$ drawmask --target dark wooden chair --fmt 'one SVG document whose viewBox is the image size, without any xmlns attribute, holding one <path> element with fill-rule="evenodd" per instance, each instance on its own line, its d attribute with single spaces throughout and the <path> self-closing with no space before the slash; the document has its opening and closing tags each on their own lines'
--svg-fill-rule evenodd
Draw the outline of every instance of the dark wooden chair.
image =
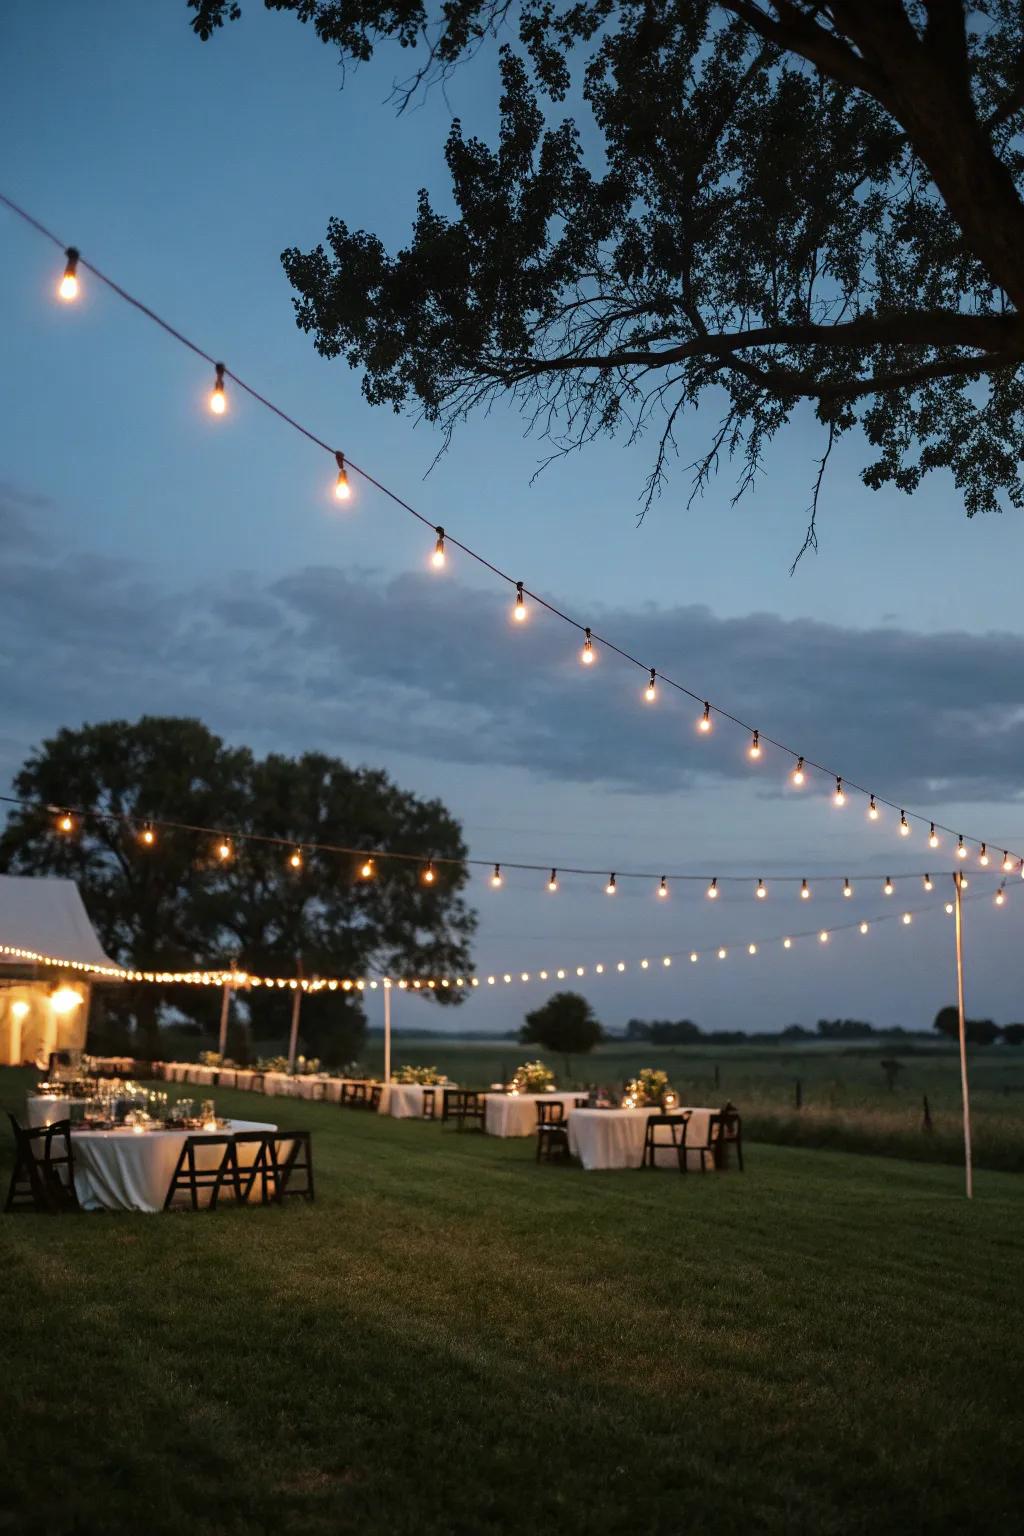
<svg viewBox="0 0 1024 1536">
<path fill-rule="evenodd" d="M 360 1108 L 365 1108 L 367 1103 L 367 1084 L 360 1082 L 353 1082 L 345 1081 L 342 1086 L 340 1102 L 343 1107 Z"/>
<path fill-rule="evenodd" d="M 579 1109 L 586 1108 L 590 1103 L 589 1095 L 577 1095 L 574 1100 L 574 1108 Z"/>
<path fill-rule="evenodd" d="M 564 1104 L 558 1100 L 551 1101 L 539 1100 L 536 1104 L 537 1127 L 536 1159 L 538 1163 L 565 1160 L 570 1157 L 568 1134 Z"/>
<path fill-rule="evenodd" d="M 254 1186 L 258 1184 L 261 1204 L 282 1204 L 286 1196 L 293 1195 L 312 1201 L 314 1197 L 314 1183 L 311 1136 L 308 1131 L 240 1132 L 235 1134 L 236 1157 L 244 1187 L 243 1199 L 248 1201 Z M 255 1149 L 253 1160 L 242 1163 L 237 1155 L 248 1148 Z"/>
<path fill-rule="evenodd" d="M 742 1124 L 740 1114 L 730 1102 L 724 1106 L 719 1116 L 720 1126 L 715 1149 L 716 1165 L 720 1170 L 727 1169 L 729 1162 L 729 1149 L 734 1148 L 738 1171 L 744 1171 L 742 1143 Z"/>
<path fill-rule="evenodd" d="M 462 1102 L 464 1090 L 445 1087 L 442 1092 L 442 1102 L 441 1123 L 446 1125 L 454 1116 L 454 1111 Z"/>
<path fill-rule="evenodd" d="M 685 1138 L 688 1116 L 684 1114 L 651 1113 L 647 1119 L 641 1168 L 658 1168 L 657 1155 L 658 1150 L 672 1150 L 679 1171 L 685 1171 Z M 668 1139 L 658 1133 L 667 1131 Z"/>
<path fill-rule="evenodd" d="M 442 1118 L 443 1123 L 454 1121 L 460 1133 L 468 1126 L 481 1132 L 485 1130 L 485 1103 L 483 1094 L 477 1090 L 455 1089 L 445 1090 Z"/>
<path fill-rule="evenodd" d="M 383 1092 L 383 1084 L 375 1083 L 370 1088 L 366 1106 L 368 1110 L 374 1113 L 379 1113 Z"/>
<path fill-rule="evenodd" d="M 13 1115 L 8 1114 L 15 1140 L 15 1160 L 4 1209 L 8 1212 L 29 1209 L 55 1214 L 78 1210 L 79 1206 L 73 1178 L 73 1158 L 69 1118 L 57 1121 L 45 1127 L 23 1128 Z"/>
<path fill-rule="evenodd" d="M 426 1120 L 436 1120 L 436 1089 L 432 1086 L 425 1086 L 423 1090 L 422 1103 L 422 1117 Z"/>
<path fill-rule="evenodd" d="M 710 1166 L 713 1171 L 718 1165 L 718 1145 L 721 1133 L 721 1113 L 715 1113 L 708 1117 L 706 1135 L 704 1141 L 698 1141 L 692 1133 L 693 1127 L 693 1114 L 686 1117 L 686 1125 L 679 1154 L 680 1162 L 680 1171 L 684 1173 L 688 1172 L 688 1154 L 695 1153 L 699 1155 L 701 1172 L 706 1173 Z"/>
<path fill-rule="evenodd" d="M 180 1192 L 188 1192 L 192 1211 L 202 1208 L 216 1209 L 222 1189 L 229 1184 L 236 1200 L 240 1203 L 244 1197 L 233 1137 L 229 1135 L 199 1134 L 186 1137 L 165 1197 L 164 1210 L 169 1209 Z M 216 1164 L 198 1163 L 196 1154 L 200 1149 L 221 1148 L 221 1155 Z M 205 1207 L 200 1197 L 204 1192 L 210 1195 Z"/>
<path fill-rule="evenodd" d="M 251 1080 L 249 1084 L 249 1091 L 263 1093 L 265 1090 L 265 1074 L 254 1070 L 251 1075 Z"/>
<path fill-rule="evenodd" d="M 327 1082 L 323 1081 L 317 1081 L 312 1084 L 310 1097 L 312 1101 L 321 1101 L 326 1099 Z"/>
</svg>

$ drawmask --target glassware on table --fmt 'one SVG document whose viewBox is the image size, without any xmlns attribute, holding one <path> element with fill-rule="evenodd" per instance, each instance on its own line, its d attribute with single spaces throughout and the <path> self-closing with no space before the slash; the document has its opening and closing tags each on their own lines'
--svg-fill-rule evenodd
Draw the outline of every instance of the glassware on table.
<svg viewBox="0 0 1024 1536">
<path fill-rule="evenodd" d="M 204 1129 L 209 1130 L 213 1130 L 217 1128 L 215 1103 L 212 1099 L 202 1100 L 201 1106 L 200 1117 Z"/>
</svg>

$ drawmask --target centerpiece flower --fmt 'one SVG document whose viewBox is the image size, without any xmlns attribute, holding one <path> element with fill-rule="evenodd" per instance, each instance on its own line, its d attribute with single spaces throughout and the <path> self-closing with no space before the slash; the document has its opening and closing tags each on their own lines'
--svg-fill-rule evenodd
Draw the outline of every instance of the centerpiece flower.
<svg viewBox="0 0 1024 1536">
<path fill-rule="evenodd" d="M 626 1085 L 626 1097 L 636 1106 L 654 1105 L 660 1102 L 669 1085 L 667 1073 L 659 1069 L 644 1068 Z"/>
<path fill-rule="evenodd" d="M 512 1087 L 520 1093 L 538 1093 L 547 1091 L 554 1087 L 555 1078 L 553 1072 L 540 1060 L 520 1064 L 512 1078 Z"/>
<path fill-rule="evenodd" d="M 425 1066 L 405 1065 L 397 1068 L 392 1075 L 392 1081 L 399 1084 L 431 1086 L 446 1081 L 446 1075 L 439 1072 L 436 1066 Z"/>
</svg>

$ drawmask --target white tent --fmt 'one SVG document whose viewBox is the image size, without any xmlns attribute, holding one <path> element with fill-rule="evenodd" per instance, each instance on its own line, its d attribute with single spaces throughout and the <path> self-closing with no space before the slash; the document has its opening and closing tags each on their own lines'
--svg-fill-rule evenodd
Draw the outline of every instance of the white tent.
<svg viewBox="0 0 1024 1536">
<path fill-rule="evenodd" d="M 45 1060 L 50 1050 L 84 1046 L 87 1022 L 89 996 L 88 975 L 39 967 L 17 956 L 0 954 L 0 1062 L 12 1064 Z M 75 882 L 67 878 L 0 876 L 0 944 L 46 956 L 106 966 L 114 964 L 105 953 L 88 916 Z"/>
</svg>

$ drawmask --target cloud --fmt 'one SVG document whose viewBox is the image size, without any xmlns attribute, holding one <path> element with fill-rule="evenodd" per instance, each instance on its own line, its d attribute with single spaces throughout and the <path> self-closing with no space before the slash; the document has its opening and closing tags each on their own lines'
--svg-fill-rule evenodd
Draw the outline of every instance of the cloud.
<svg viewBox="0 0 1024 1536">
<path fill-rule="evenodd" d="M 509 591 L 465 585 L 451 574 L 410 574 L 388 581 L 367 570 L 308 568 L 262 584 L 244 575 L 173 592 L 130 561 L 69 553 L 42 538 L 43 507 L 24 537 L 26 500 L 0 494 L 0 530 L 11 531 L 0 573 L 0 668 L 6 707 L 1 747 L 12 769 L 41 733 L 57 724 L 156 712 L 198 714 L 235 739 L 294 752 L 315 744 L 359 761 L 399 752 L 456 763 L 527 768 L 539 778 L 661 793 L 691 791 L 706 782 L 762 776 L 765 793 L 781 793 L 787 764 L 769 749 L 752 770 L 743 732 L 722 720 L 708 738 L 694 729 L 700 705 L 662 686 L 654 706 L 643 702 L 644 675 L 600 646 L 594 667 L 579 666 L 580 635 L 533 604 L 527 625 L 511 624 Z M 636 656 L 792 747 L 879 794 L 912 805 L 1019 799 L 1024 755 L 1024 640 L 1008 633 L 920 635 L 894 625 L 865 631 L 762 614 L 722 619 L 698 605 L 591 611 L 586 621 Z"/>
</svg>

